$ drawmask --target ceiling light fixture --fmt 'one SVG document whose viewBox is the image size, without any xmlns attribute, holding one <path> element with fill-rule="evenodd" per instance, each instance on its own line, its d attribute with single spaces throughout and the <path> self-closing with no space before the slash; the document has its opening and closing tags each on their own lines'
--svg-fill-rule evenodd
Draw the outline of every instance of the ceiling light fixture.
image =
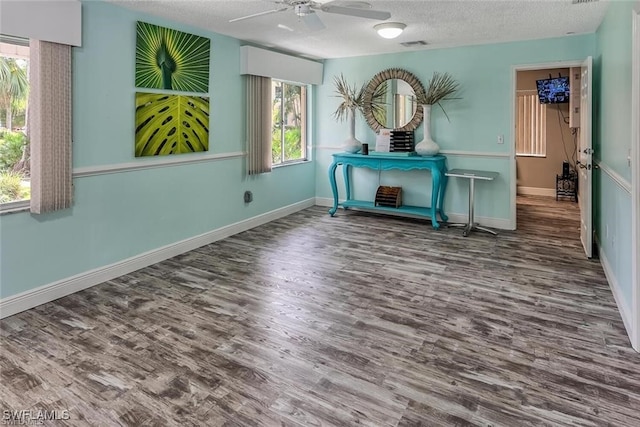
<svg viewBox="0 0 640 427">
<path fill-rule="evenodd" d="M 374 28 L 382 38 L 391 39 L 398 37 L 403 31 L 406 27 L 406 24 L 401 23 L 397 22 L 386 22 L 388 23 L 383 23 L 375 25 Z"/>
</svg>

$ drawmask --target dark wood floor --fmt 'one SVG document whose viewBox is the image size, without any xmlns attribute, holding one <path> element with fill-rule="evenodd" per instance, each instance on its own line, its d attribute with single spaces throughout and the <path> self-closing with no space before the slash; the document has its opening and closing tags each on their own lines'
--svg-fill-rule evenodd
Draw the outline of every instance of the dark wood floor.
<svg viewBox="0 0 640 427">
<path fill-rule="evenodd" d="M 442 426 L 640 426 L 640 356 L 631 349 L 599 262 L 585 259 L 577 237 L 575 205 L 522 197 L 518 232 L 501 232 L 498 237 L 477 233 L 463 239 L 460 229 L 432 230 L 428 222 L 339 211 L 334 219 L 317 206 L 1 321 L 0 410 L 70 410 L 70 419 L 49 425 L 212 426 L 293 425 Z"/>
</svg>

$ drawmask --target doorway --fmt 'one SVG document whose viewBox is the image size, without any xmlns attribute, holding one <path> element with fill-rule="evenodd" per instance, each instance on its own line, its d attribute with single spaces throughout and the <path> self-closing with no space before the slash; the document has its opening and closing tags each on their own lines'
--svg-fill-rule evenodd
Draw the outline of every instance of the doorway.
<svg viewBox="0 0 640 427">
<path fill-rule="evenodd" d="M 513 137 L 511 171 L 511 219 L 514 228 L 520 228 L 518 209 L 527 209 L 534 206 L 538 209 L 564 210 L 564 215 L 572 216 L 575 221 L 569 221 L 568 229 L 575 230 L 580 237 L 587 257 L 592 257 L 591 160 L 591 57 L 584 61 L 566 61 L 513 67 L 512 83 L 513 107 L 512 111 Z M 524 199 L 540 197 L 542 203 Z M 567 84 L 571 89 L 570 93 L 563 93 L 566 89 Z"/>
</svg>

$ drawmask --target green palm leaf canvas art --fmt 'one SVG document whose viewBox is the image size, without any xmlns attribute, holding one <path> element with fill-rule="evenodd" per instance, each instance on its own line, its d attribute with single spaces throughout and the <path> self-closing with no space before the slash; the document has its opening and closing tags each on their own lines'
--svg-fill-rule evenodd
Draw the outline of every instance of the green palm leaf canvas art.
<svg viewBox="0 0 640 427">
<path fill-rule="evenodd" d="M 137 87 L 204 93 L 208 92 L 210 52 L 210 39 L 143 22 L 137 22 L 136 66 L 135 83 Z"/>
<path fill-rule="evenodd" d="M 209 99 L 205 97 L 148 93 L 136 93 L 136 118 L 135 157 L 165 155 L 208 151 L 209 143 Z"/>
</svg>

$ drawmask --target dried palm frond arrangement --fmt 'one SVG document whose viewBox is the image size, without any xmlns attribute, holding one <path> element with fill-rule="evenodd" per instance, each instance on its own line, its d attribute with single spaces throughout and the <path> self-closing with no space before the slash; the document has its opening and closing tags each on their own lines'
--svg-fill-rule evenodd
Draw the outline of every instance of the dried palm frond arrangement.
<svg viewBox="0 0 640 427">
<path fill-rule="evenodd" d="M 363 105 L 365 85 L 357 89 L 355 85 L 351 86 L 346 80 L 343 74 L 339 76 L 335 76 L 334 81 L 336 96 L 343 99 L 336 110 L 332 115 L 339 121 L 344 121 L 347 117 L 349 111 L 362 110 Z"/>
<path fill-rule="evenodd" d="M 339 121 L 344 121 L 347 117 L 349 111 L 359 111 L 363 114 L 366 86 L 364 83 L 359 89 L 354 85 L 349 85 L 342 73 L 340 76 L 335 76 L 334 81 L 336 97 L 343 99 L 333 115 Z M 384 110 L 384 104 L 387 88 L 386 82 L 377 88 L 372 97 L 371 104 L 372 111 Z"/>
<path fill-rule="evenodd" d="M 428 83 L 424 96 L 418 98 L 417 100 L 419 104 L 423 104 L 432 105 L 436 104 L 441 108 L 448 120 L 450 119 L 442 106 L 441 101 L 453 99 L 461 99 L 458 97 L 451 96 L 457 93 L 460 88 L 459 83 L 448 73 L 444 73 L 434 72 L 434 73 Z"/>
<path fill-rule="evenodd" d="M 379 123 L 384 123 L 386 118 L 387 106 L 388 108 L 387 97 L 388 81 L 384 81 L 376 87 L 371 95 L 370 108 L 372 114 L 376 119 Z M 363 113 L 366 118 L 366 115 L 363 109 Z"/>
</svg>

